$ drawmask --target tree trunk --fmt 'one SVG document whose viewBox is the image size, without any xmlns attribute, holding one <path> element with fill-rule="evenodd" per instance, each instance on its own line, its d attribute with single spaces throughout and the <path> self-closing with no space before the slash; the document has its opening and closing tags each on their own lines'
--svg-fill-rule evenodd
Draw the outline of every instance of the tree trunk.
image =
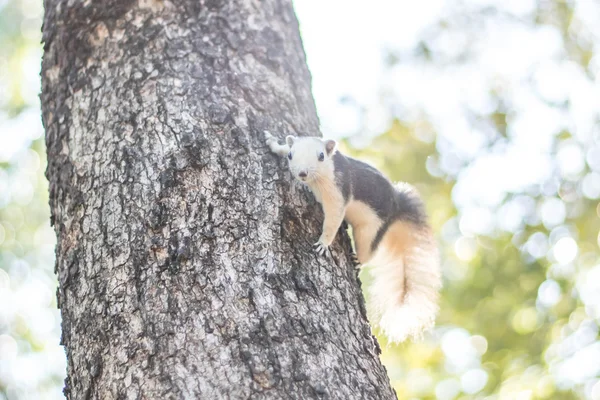
<svg viewBox="0 0 600 400">
<path fill-rule="evenodd" d="M 291 1 L 143 0 L 72 1 L 45 0 L 42 107 L 47 143 L 52 220 L 58 237 L 56 266 L 68 368 L 65 392 L 69 398 L 134 399 L 191 398 L 213 399 L 226 398 L 286 399 L 291 398 L 387 399 L 395 398 L 366 320 L 361 292 L 348 256 L 349 242 L 346 233 L 339 235 L 330 258 L 320 258 L 310 250 L 319 235 L 321 211 L 305 190 L 293 185 L 283 162 L 267 152 L 262 133 L 318 135 L 318 121 L 310 90 L 310 81 Z"/>
</svg>

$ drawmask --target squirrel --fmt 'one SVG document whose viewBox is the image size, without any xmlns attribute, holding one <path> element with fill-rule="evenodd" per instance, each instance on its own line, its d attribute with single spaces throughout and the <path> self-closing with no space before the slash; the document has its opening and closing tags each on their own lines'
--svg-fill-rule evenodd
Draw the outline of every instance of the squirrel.
<svg viewBox="0 0 600 400">
<path fill-rule="evenodd" d="M 324 212 L 324 218 L 321 235 L 314 247 L 319 255 L 324 255 L 333 241 L 340 226 L 345 221 L 352 226 L 356 255 L 352 257 L 358 267 L 364 264 L 372 265 L 373 282 L 369 290 L 371 317 L 390 342 L 401 342 L 409 338 L 418 338 L 434 325 L 441 282 L 438 249 L 427 221 L 423 202 L 415 188 L 403 182 L 395 186 L 377 169 L 363 162 L 344 155 L 338 151 L 336 141 L 310 137 L 287 136 L 284 145 L 278 143 L 277 138 L 265 131 L 266 144 L 274 154 L 288 157 L 291 174 L 311 190 Z"/>
</svg>

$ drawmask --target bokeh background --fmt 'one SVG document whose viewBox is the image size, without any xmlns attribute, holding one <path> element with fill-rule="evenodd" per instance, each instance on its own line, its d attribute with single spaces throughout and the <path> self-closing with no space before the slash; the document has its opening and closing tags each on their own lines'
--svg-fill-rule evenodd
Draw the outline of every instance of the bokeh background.
<svg viewBox="0 0 600 400">
<path fill-rule="evenodd" d="M 600 37 L 600 0 L 295 0 L 324 136 L 340 139 L 344 149 L 382 168 L 391 178 L 415 183 L 424 196 L 441 246 L 445 284 L 437 328 L 420 342 L 392 346 L 382 340 L 383 360 L 400 399 L 478 399 L 501 400 L 552 399 L 600 399 Z M 43 136 L 40 116 L 41 0 L 0 0 L 0 399 L 61 399 L 65 368 L 64 352 L 60 344 L 60 315 L 56 308 L 54 265 L 54 233 L 50 227 Z M 370 281 L 368 268 L 361 275 L 366 284 Z"/>
</svg>

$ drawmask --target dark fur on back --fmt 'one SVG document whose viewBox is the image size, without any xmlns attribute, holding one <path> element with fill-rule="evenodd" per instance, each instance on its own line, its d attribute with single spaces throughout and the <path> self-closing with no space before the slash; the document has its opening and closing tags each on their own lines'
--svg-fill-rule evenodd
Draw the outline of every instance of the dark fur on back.
<svg viewBox="0 0 600 400">
<path fill-rule="evenodd" d="M 380 172 L 368 164 L 336 152 L 333 158 L 335 171 L 336 184 L 341 191 L 346 203 L 353 199 L 364 203 L 374 210 L 384 223 L 378 232 L 375 239 L 371 245 L 374 251 L 389 227 L 392 223 L 398 220 L 408 221 L 418 226 L 425 226 L 427 222 L 423 203 L 416 191 L 410 185 L 402 184 L 396 187 Z"/>
</svg>

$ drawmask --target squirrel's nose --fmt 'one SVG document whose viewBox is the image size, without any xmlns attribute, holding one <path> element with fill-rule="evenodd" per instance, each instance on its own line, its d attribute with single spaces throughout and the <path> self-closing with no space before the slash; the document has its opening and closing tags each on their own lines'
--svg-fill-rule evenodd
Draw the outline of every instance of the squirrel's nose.
<svg viewBox="0 0 600 400">
<path fill-rule="evenodd" d="M 305 171 L 301 171 L 300 173 L 299 171 L 299 177 L 304 178 L 308 177 L 307 176 L 307 173 Z"/>
</svg>

